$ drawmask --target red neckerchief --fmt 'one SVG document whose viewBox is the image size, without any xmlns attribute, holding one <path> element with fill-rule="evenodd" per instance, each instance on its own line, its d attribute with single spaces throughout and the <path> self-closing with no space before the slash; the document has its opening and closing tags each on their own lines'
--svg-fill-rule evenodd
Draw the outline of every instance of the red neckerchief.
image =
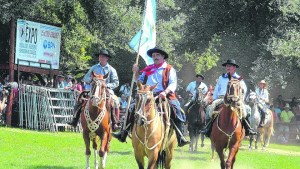
<svg viewBox="0 0 300 169">
<path fill-rule="evenodd" d="M 145 72 L 145 75 L 148 76 L 149 76 L 155 73 L 155 71 L 165 63 L 166 62 L 162 62 L 162 63 L 157 65 L 157 66 L 154 64 L 148 66 L 141 70 L 140 72 Z"/>
</svg>

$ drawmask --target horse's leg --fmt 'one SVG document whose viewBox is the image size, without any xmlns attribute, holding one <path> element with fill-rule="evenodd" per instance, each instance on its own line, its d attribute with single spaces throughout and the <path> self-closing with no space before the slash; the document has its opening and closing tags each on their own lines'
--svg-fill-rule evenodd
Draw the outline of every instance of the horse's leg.
<svg viewBox="0 0 300 169">
<path fill-rule="evenodd" d="M 190 141 L 189 150 L 192 151 L 193 151 L 193 146 L 194 148 L 193 144 L 194 146 L 194 141 L 195 139 L 194 134 L 192 130 L 189 130 Z"/>
<path fill-rule="evenodd" d="M 233 165 L 234 161 L 233 163 L 234 160 L 233 160 L 235 157 L 238 151 L 238 149 L 240 145 L 240 143 L 235 143 L 230 150 L 228 155 L 228 159 L 226 161 L 226 169 L 230 169 Z"/>
<path fill-rule="evenodd" d="M 258 149 L 258 144 L 257 146 L 258 142 L 259 138 L 260 140 L 260 132 L 258 132 L 256 137 L 255 144 L 255 149 Z"/>
<path fill-rule="evenodd" d="M 252 134 L 250 137 L 249 144 L 249 148 L 248 146 L 249 150 L 252 150 L 252 143 L 254 138 Z"/>
<path fill-rule="evenodd" d="M 174 150 L 176 143 L 175 138 L 172 140 L 174 140 L 169 146 L 169 147 L 166 151 L 166 156 L 165 167 L 166 169 L 170 169 L 171 167 L 171 160 L 173 159 L 174 155 Z"/>
<path fill-rule="evenodd" d="M 155 149 L 154 148 L 150 154 L 150 156 L 148 156 L 148 165 L 147 169 L 155 169 L 157 160 L 158 158 L 159 150 L 157 146 Z"/>
<path fill-rule="evenodd" d="M 197 131 L 195 131 L 195 147 L 194 151 L 197 152 L 198 146 L 199 137 L 200 133 L 199 135 Z"/>
<path fill-rule="evenodd" d="M 86 157 L 86 169 L 90 169 L 89 161 L 91 152 L 90 149 L 90 142 L 89 133 L 87 131 L 83 131 L 83 136 L 86 148 L 86 153 L 85 151 Z"/>
<path fill-rule="evenodd" d="M 269 145 L 270 139 L 272 132 L 271 125 L 268 129 L 267 133 L 266 144 L 265 142 L 265 147 L 268 147 Z"/>
<path fill-rule="evenodd" d="M 217 151 L 220 161 L 220 163 L 221 169 L 225 169 L 225 161 L 224 156 L 223 149 L 219 148 L 215 150 Z"/>
<path fill-rule="evenodd" d="M 94 164 L 96 169 L 98 169 L 99 162 L 98 159 L 97 144 L 97 137 L 93 139 L 93 143 L 94 157 Z"/>
<path fill-rule="evenodd" d="M 212 141 L 211 142 L 211 146 L 212 154 L 211 161 L 215 161 L 214 160 L 215 156 L 214 158 L 215 148 Z"/>
<path fill-rule="evenodd" d="M 144 169 L 144 155 L 140 154 L 141 153 L 137 151 L 142 151 L 144 150 L 140 150 L 134 149 L 134 153 L 136 161 L 138 165 L 139 169 Z"/>
<path fill-rule="evenodd" d="M 108 142 L 108 133 L 107 131 L 103 131 L 103 135 L 101 139 L 101 145 L 99 153 L 100 159 L 100 168 L 105 168 L 106 162 L 107 152 L 106 150 Z"/>
<path fill-rule="evenodd" d="M 201 147 L 204 147 L 204 141 L 205 137 L 204 134 L 201 134 Z"/>
</svg>

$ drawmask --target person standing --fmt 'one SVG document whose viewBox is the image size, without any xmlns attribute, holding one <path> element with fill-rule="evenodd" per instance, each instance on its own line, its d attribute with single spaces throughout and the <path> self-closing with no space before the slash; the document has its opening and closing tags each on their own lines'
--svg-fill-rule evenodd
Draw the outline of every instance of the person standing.
<svg viewBox="0 0 300 169">
<path fill-rule="evenodd" d="M 92 81 L 92 73 L 95 72 L 93 73 L 104 75 L 108 74 L 108 76 L 106 80 L 106 85 L 108 90 L 107 93 L 111 95 L 114 95 L 113 89 L 117 88 L 119 85 L 119 81 L 117 73 L 115 69 L 110 65 L 109 66 L 108 60 L 112 58 L 111 54 L 110 56 L 107 50 L 100 50 L 99 52 L 94 55 L 99 58 L 99 63 L 95 65 L 94 64 L 86 74 L 83 79 L 84 82 L 89 83 Z M 81 94 L 74 107 L 74 115 L 71 122 L 68 122 L 68 124 L 73 126 L 76 127 L 79 119 L 83 103 L 80 98 Z M 112 127 L 113 131 L 116 131 L 119 127 L 117 124 L 116 113 L 113 113 L 113 109 L 118 112 L 118 108 L 117 106 L 119 101 L 118 100 L 114 100 L 115 104 L 114 103 L 115 107 L 113 107 L 108 111 L 111 113 Z M 118 98 L 116 97 L 111 97 L 114 98 Z M 86 92 L 81 92 L 84 93 Z"/>
<path fill-rule="evenodd" d="M 168 99 L 170 106 L 172 107 L 176 117 L 171 117 L 175 124 L 177 126 L 177 130 L 175 126 L 176 137 L 177 135 L 178 146 L 181 147 L 190 143 L 184 138 L 183 134 L 184 127 L 184 123 L 186 120 L 186 116 L 181 110 L 180 104 L 177 98 L 175 93 L 177 86 L 177 75 L 175 69 L 171 65 L 166 62 L 167 57 L 168 59 L 168 54 L 164 51 L 158 48 L 154 48 L 147 51 L 148 56 L 153 58 L 154 64 L 147 67 L 140 71 L 142 73 L 139 77 L 139 69 L 137 64 L 133 64 L 133 70 L 136 76 L 135 80 L 149 86 L 158 85 L 153 91 L 154 95 L 159 97 L 163 99 Z M 113 136 L 122 142 L 125 142 L 129 131 L 126 130 L 131 127 L 133 122 L 133 112 L 126 120 L 127 128 L 121 130 L 118 134 L 113 133 Z"/>
</svg>

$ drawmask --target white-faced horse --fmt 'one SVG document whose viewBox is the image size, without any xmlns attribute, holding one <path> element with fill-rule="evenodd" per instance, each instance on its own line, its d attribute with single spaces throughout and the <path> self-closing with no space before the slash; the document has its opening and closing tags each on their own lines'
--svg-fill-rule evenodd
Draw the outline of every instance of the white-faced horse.
<svg viewBox="0 0 300 169">
<path fill-rule="evenodd" d="M 271 135 L 273 135 L 274 131 L 273 126 L 273 115 L 271 110 L 269 109 L 267 109 L 265 117 L 264 125 L 263 127 L 259 127 L 259 125 L 261 118 L 258 105 L 259 103 L 257 95 L 254 91 L 251 91 L 248 97 L 247 98 L 248 103 L 249 101 L 249 105 L 251 108 L 251 126 L 259 133 L 255 136 L 250 136 L 250 140 L 249 149 L 252 149 L 252 143 L 255 138 L 255 149 L 257 149 L 258 148 L 257 143 L 259 138 L 261 141 L 262 149 L 263 149 L 269 145 L 269 143 Z"/>
</svg>

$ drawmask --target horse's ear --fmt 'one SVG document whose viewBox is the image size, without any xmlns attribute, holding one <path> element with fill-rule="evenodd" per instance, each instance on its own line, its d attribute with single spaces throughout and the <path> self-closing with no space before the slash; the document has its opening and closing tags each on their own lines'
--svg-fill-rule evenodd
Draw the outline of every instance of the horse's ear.
<svg viewBox="0 0 300 169">
<path fill-rule="evenodd" d="M 138 80 L 137 85 L 139 90 L 143 89 L 143 86 L 141 82 L 139 81 Z"/>
<path fill-rule="evenodd" d="M 93 79 L 94 76 L 95 78 L 97 74 L 93 71 L 91 75 Z"/>
<path fill-rule="evenodd" d="M 109 72 L 103 76 L 103 79 L 105 79 L 109 76 Z"/>
<path fill-rule="evenodd" d="M 151 91 L 157 87 L 158 85 L 158 83 L 150 87 L 150 91 Z"/>
<path fill-rule="evenodd" d="M 243 80 L 243 76 L 241 76 L 237 79 L 240 81 Z"/>
</svg>

